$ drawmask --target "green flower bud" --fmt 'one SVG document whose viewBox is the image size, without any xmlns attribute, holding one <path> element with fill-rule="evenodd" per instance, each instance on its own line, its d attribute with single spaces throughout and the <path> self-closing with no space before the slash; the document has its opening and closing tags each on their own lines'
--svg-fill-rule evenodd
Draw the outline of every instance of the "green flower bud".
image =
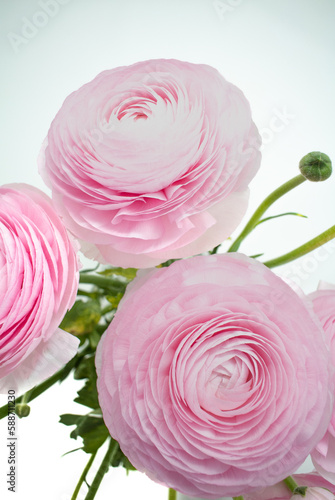
<svg viewBox="0 0 335 500">
<path fill-rule="evenodd" d="M 330 158 L 325 154 L 317 151 L 315 152 L 311 152 L 306 155 L 300 160 L 299 167 L 301 174 L 307 179 L 313 182 L 317 182 L 326 180 L 331 176 L 332 170 L 332 164 Z"/>
<path fill-rule="evenodd" d="M 17 404 L 15 408 L 15 412 L 19 418 L 27 417 L 30 413 L 30 406 L 29 406 L 26 404 Z"/>
</svg>

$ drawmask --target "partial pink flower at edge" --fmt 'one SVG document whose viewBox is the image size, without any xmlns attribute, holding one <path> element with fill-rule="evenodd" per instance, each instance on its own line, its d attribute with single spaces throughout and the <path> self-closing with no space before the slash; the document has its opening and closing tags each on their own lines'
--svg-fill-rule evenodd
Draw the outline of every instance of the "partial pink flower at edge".
<svg viewBox="0 0 335 500">
<path fill-rule="evenodd" d="M 317 291 L 309 295 L 313 303 L 314 310 L 319 318 L 330 343 L 331 355 L 333 367 L 335 367 L 335 290 L 334 285 L 323 282 Z M 311 455 L 316 470 L 327 480 L 335 484 L 335 412 L 334 410 L 329 426 L 325 435 L 312 452 Z"/>
<path fill-rule="evenodd" d="M 13 389 L 20 393 L 24 392 L 50 376 L 67 363 L 75 355 L 79 342 L 77 338 L 59 329 L 58 326 L 66 312 L 73 304 L 76 296 L 79 276 L 78 245 L 69 235 L 53 207 L 50 199 L 38 189 L 25 184 L 13 184 L 0 187 L 0 382 L 0 393 Z"/>
</svg>

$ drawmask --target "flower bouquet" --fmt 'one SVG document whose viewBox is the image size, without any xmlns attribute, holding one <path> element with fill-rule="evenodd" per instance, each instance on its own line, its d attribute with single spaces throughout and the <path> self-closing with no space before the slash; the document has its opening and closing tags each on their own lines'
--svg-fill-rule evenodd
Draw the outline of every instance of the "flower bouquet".
<svg viewBox="0 0 335 500">
<path fill-rule="evenodd" d="M 335 287 L 326 283 L 308 297 L 293 283 L 276 275 L 271 269 L 301 257 L 335 237 L 335 225 L 304 244 L 272 260 L 262 261 L 263 254 L 248 256 L 239 251 L 244 239 L 260 224 L 281 216 L 300 215 L 292 212 L 269 216 L 266 212 L 275 201 L 304 182 L 324 181 L 332 174 L 329 156 L 315 150 L 302 158 L 294 177 L 266 197 L 234 241 L 229 237 L 243 220 L 248 204 L 249 184 L 259 170 L 261 140 L 245 95 L 210 66 L 164 59 L 147 61 L 102 72 L 96 78 L 68 96 L 51 125 L 38 159 L 39 171 L 51 192 L 51 198 L 26 183 L 0 187 L 0 267 L 1 271 L 0 334 L 0 389 L 8 398 L 8 404 L 0 408 L 0 417 L 6 421 L 9 442 L 8 491 L 15 491 L 15 421 L 30 415 L 30 402 L 54 384 L 70 376 L 84 382 L 74 401 L 86 408 L 86 414 L 61 414 L 60 423 L 71 427 L 71 438 L 82 438 L 81 450 L 89 457 L 70 500 L 95 498 L 104 475 L 113 467 L 124 467 L 128 472 L 137 469 L 167 488 L 169 500 L 181 495 L 209 499 L 335 499 L 335 422 L 333 414 L 335 391 Z M 296 471 L 309 455 L 316 469 L 305 475 Z M 79 251 L 95 261 L 93 269 L 80 269 Z M 104 445 L 107 453 L 97 466 L 97 451 Z M 92 467 L 97 472 L 89 485 L 85 479 Z"/>
</svg>

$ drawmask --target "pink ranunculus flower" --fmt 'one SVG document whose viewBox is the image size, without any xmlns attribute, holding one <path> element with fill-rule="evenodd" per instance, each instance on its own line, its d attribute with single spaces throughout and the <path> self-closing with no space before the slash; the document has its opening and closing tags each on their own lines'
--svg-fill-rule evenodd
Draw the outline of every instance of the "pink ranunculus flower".
<svg viewBox="0 0 335 500">
<path fill-rule="evenodd" d="M 77 338 L 59 329 L 58 326 L 66 312 L 72 305 L 75 299 L 78 285 L 78 269 L 77 246 L 69 237 L 49 198 L 41 191 L 31 186 L 23 184 L 13 184 L 0 187 L 0 392 L 6 392 L 10 389 L 23 392 L 52 375 L 74 356 L 79 342 Z"/>
<path fill-rule="evenodd" d="M 188 495 L 213 499 L 224 496 L 235 496 L 276 483 L 292 473 L 305 459 L 327 429 L 332 411 L 334 382 L 329 369 L 330 357 L 323 330 L 306 299 L 298 296 L 288 285 L 261 263 L 240 254 L 200 256 L 175 262 L 171 266 L 140 274 L 126 293 L 112 322 L 99 343 L 97 353 L 98 392 L 104 419 L 111 433 L 135 467 L 153 479 Z"/>
<path fill-rule="evenodd" d="M 241 91 L 222 77 L 215 69 L 207 65 L 160 59 L 142 62 L 102 72 L 93 80 L 68 96 L 52 123 L 39 160 L 41 176 L 52 191 L 53 200 L 66 225 L 82 242 L 81 250 L 89 257 L 118 266 L 143 268 L 152 267 L 171 258 L 186 257 L 209 250 L 229 236 L 241 220 L 247 208 L 249 183 L 257 172 L 260 162 L 260 137 L 251 117 L 249 104 Z"/>
<path fill-rule="evenodd" d="M 283 481 L 272 486 L 245 495 L 243 500 L 293 500 L 305 500 L 309 498 L 311 500 L 334 500 L 335 486 L 327 481 L 315 471 L 307 474 L 293 474 L 293 478 L 298 485 L 299 486 L 305 486 L 310 487 L 306 492 L 306 497 L 296 495 L 292 496 L 292 493 Z M 310 496 L 314 494 L 320 496 Z"/>
<path fill-rule="evenodd" d="M 325 332 L 329 339 L 331 347 L 331 354 L 333 366 L 335 366 L 335 288 L 332 284 L 323 283 L 319 290 L 309 295 L 313 302 L 314 309 L 321 322 Z M 322 439 L 311 453 L 313 463 L 318 472 L 324 477 L 335 484 L 335 411 L 334 411 L 326 433 Z"/>
</svg>

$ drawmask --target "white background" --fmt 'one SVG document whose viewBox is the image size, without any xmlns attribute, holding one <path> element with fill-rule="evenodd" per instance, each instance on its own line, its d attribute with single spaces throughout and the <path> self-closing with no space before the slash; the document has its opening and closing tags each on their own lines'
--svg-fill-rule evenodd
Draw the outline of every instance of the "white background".
<svg viewBox="0 0 335 500">
<path fill-rule="evenodd" d="M 334 94 L 335 4 L 333 0 L 176 0 L 49 0 L 57 5 L 53 15 L 41 15 L 43 0 L 0 0 L 1 112 L 0 184 L 23 182 L 32 184 L 48 192 L 37 172 L 36 158 L 51 121 L 67 95 L 103 70 L 151 58 L 172 58 L 213 65 L 229 80 L 241 88 L 250 102 L 254 119 L 264 139 L 262 167 L 252 185 L 248 216 L 269 192 L 298 173 L 297 166 L 300 158 L 310 151 L 320 150 L 335 158 Z M 88 457 L 82 451 L 60 458 L 63 453 L 81 445 L 68 437 L 70 428 L 57 424 L 60 413 L 84 413 L 85 409 L 71 401 L 81 384 L 70 381 L 54 388 L 31 404 L 31 417 L 18 421 L 18 492 L 14 495 L 6 491 L 6 426 L 3 420 L 0 426 L 0 498 L 30 499 L 69 500 Z M 305 183 L 277 203 L 270 212 L 295 211 L 308 215 L 308 219 L 294 218 L 278 219 L 260 226 L 247 240 L 241 250 L 248 254 L 266 252 L 265 258 L 272 258 L 296 247 L 334 224 L 335 177 L 322 184 Z M 114 470 L 105 477 L 96 500 L 117 498 L 142 500 L 167 499 L 167 489 L 153 483 L 138 472 L 127 478 L 123 470 Z M 319 279 L 335 282 L 335 245 L 327 244 L 327 251 L 316 253 L 276 270 L 294 279 L 307 293 L 315 289 Z M 279 122 L 274 117 L 284 113 L 288 117 Z"/>
</svg>

